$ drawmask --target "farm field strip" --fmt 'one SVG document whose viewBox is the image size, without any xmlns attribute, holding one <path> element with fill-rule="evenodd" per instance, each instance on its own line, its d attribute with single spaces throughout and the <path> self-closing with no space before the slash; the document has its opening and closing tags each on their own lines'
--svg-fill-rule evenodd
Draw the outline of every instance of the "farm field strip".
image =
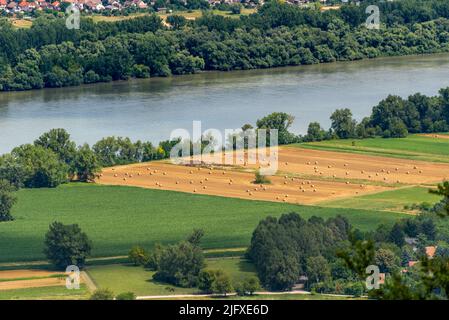
<svg viewBox="0 0 449 320">
<path fill-rule="evenodd" d="M 228 170 L 210 170 L 206 168 L 196 168 L 174 165 L 163 162 L 146 163 L 105 169 L 102 177 L 96 181 L 101 184 L 112 185 L 122 185 L 194 193 L 227 197 L 295 203 L 311 204 L 332 197 L 342 197 L 367 192 L 386 190 L 386 187 L 369 185 L 347 184 L 343 182 L 337 182 L 321 180 L 314 180 L 295 178 L 288 178 L 277 176 L 270 177 L 271 183 L 262 185 L 253 183 L 254 173 L 243 172 Z"/>
<path fill-rule="evenodd" d="M 381 223 L 391 224 L 403 215 L 370 210 L 331 208 L 266 201 L 254 201 L 180 192 L 121 186 L 106 186 L 95 184 L 78 184 L 74 183 L 48 189 L 22 189 L 17 193 L 18 201 L 13 211 L 16 220 L 0 224 L 0 263 L 35 261 L 44 259 L 43 249 L 44 237 L 50 223 L 57 221 L 67 224 L 77 223 L 93 242 L 92 258 L 107 257 L 126 255 L 132 246 L 138 244 L 150 249 L 156 242 L 171 243 L 184 239 L 194 228 L 202 228 L 205 232 L 203 249 L 245 248 L 249 243 L 252 232 L 260 220 L 270 216 L 277 217 L 286 212 L 297 212 L 303 217 L 319 216 L 324 219 L 338 215 L 345 215 L 353 225 L 362 230 L 371 230 Z"/>
<path fill-rule="evenodd" d="M 26 288 L 18 289 L 4 290 L 0 290 L 0 300 L 54 300 L 71 299 L 69 300 L 78 299 L 87 299 L 89 292 L 84 284 L 81 284 L 79 290 L 69 290 L 64 286 L 59 285 L 55 286 L 35 287 Z"/>
<path fill-rule="evenodd" d="M 55 286 L 61 286 L 65 285 L 65 276 L 60 272 L 54 272 L 39 270 L 7 270 L 5 271 L 0 271 L 0 290 L 7 290 L 29 288 L 33 288 Z"/>
<path fill-rule="evenodd" d="M 449 139 L 446 139 L 448 133 L 440 133 L 436 134 L 416 134 L 403 138 L 390 138 L 386 139 L 382 138 L 355 139 L 335 140 L 317 142 L 301 143 L 293 146 L 304 149 L 311 149 L 325 151 L 331 151 L 345 153 L 370 155 L 394 158 L 410 159 L 429 162 L 434 162 L 449 163 Z"/>
<path fill-rule="evenodd" d="M 409 208 L 414 204 L 418 204 L 427 203 L 430 207 L 441 200 L 440 196 L 429 193 L 429 188 L 420 186 L 409 186 L 388 191 L 365 195 L 321 202 L 319 204 L 320 206 L 340 208 L 367 209 L 403 213 L 416 214 L 417 210 L 413 208 Z"/>
<path fill-rule="evenodd" d="M 435 184 L 447 178 L 449 174 L 449 164 L 438 163 L 353 154 L 349 158 L 347 153 L 314 150 L 291 147 L 281 147 L 279 151 L 278 159 L 279 172 L 283 174 L 269 177 L 271 183 L 263 185 L 253 184 L 254 172 L 259 168 L 259 164 L 246 164 L 230 167 L 222 167 L 210 165 L 196 166 L 176 165 L 163 161 L 158 161 L 106 168 L 97 182 L 101 184 L 134 186 L 155 189 L 169 190 L 237 198 L 287 202 L 299 204 L 314 204 L 325 200 L 342 198 L 385 191 L 404 184 Z"/>
</svg>

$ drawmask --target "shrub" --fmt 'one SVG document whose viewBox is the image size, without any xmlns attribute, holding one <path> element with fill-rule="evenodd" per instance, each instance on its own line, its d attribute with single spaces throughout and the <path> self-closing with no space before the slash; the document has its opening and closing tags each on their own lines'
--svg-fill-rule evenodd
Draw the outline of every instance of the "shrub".
<svg viewBox="0 0 449 320">
<path fill-rule="evenodd" d="M 90 300 L 113 300 L 114 298 L 114 294 L 111 290 L 107 289 L 98 289 L 90 296 Z"/>
<path fill-rule="evenodd" d="M 129 260 L 136 266 L 140 265 L 143 266 L 147 264 L 149 259 L 149 257 L 145 249 L 139 246 L 135 246 L 129 251 L 128 256 Z"/>
<path fill-rule="evenodd" d="M 253 183 L 258 184 L 271 184 L 271 182 L 266 176 L 261 174 L 260 171 L 256 171 L 255 175 L 255 179 Z"/>
<path fill-rule="evenodd" d="M 136 300 L 136 295 L 132 292 L 123 292 L 125 293 L 120 293 L 120 294 L 116 296 L 116 300 Z"/>
<path fill-rule="evenodd" d="M 223 272 L 218 273 L 212 284 L 212 289 L 213 293 L 219 294 L 225 296 L 229 293 L 232 292 L 233 288 L 229 275 Z"/>
<path fill-rule="evenodd" d="M 199 273 L 198 280 L 198 287 L 203 293 L 207 293 L 209 294 L 213 292 L 213 283 L 215 280 L 218 274 L 219 274 L 223 271 L 220 270 L 203 270 Z"/>
<path fill-rule="evenodd" d="M 258 278 L 254 276 L 250 277 L 248 277 L 243 280 L 235 285 L 234 286 L 235 289 L 238 295 L 242 296 L 249 295 L 253 295 L 255 291 L 259 290 L 261 286 L 260 287 L 260 282 Z"/>
</svg>

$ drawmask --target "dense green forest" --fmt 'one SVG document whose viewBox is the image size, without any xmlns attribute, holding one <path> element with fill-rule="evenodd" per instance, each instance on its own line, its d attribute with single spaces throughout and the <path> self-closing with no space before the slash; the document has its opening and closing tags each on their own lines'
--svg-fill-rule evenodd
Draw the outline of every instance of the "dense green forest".
<svg viewBox="0 0 449 320">
<path fill-rule="evenodd" d="M 14 29 L 6 18 L 0 22 L 0 90 L 24 90 L 68 86 L 114 80 L 193 73 L 200 70 L 228 70 L 264 68 L 293 65 L 310 64 L 398 55 L 419 54 L 449 51 L 449 2 L 442 0 L 404 0 L 392 2 L 378 2 L 381 14 L 382 26 L 380 30 L 369 30 L 363 25 L 368 16 L 365 12 L 366 5 L 345 5 L 339 10 L 319 11 L 269 1 L 257 13 L 235 19 L 206 13 L 195 21 L 188 21 L 179 15 L 168 18 L 169 27 L 163 24 L 161 19 L 155 15 L 114 22 L 94 23 L 90 18 L 82 18 L 80 30 L 70 30 L 66 28 L 64 19 L 59 18 L 39 17 L 30 29 Z"/>
</svg>

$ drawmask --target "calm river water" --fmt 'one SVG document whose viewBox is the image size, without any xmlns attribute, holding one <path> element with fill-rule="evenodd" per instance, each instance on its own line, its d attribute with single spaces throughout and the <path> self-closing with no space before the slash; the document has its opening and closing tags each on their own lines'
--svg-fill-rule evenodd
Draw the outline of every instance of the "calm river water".
<svg viewBox="0 0 449 320">
<path fill-rule="evenodd" d="M 372 107 L 390 93 L 405 96 L 417 92 L 433 95 L 442 87 L 449 86 L 449 54 L 428 56 L 389 58 L 364 61 L 261 70 L 229 72 L 225 73 L 211 72 L 194 75 L 89 85 L 79 87 L 22 92 L 0 93 L 0 153 L 7 152 L 19 144 L 31 142 L 42 133 L 52 128 L 62 127 L 68 130 L 77 143 L 92 143 L 105 136 L 114 135 L 157 142 L 169 138 L 171 130 L 182 128 L 192 131 L 192 120 L 201 120 L 203 130 L 210 128 L 237 128 L 246 123 L 255 123 L 256 119 L 275 111 L 283 111 L 294 115 L 296 119 L 292 129 L 296 133 L 304 133 L 309 122 L 318 121 L 327 128 L 330 124 L 329 116 L 336 108 L 349 107 L 356 118 L 360 119 L 369 114 Z"/>
</svg>

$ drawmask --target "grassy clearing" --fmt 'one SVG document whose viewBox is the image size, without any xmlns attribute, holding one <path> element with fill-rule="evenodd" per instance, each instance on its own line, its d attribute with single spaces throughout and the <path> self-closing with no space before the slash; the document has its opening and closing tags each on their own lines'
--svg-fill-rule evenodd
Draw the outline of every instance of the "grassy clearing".
<svg viewBox="0 0 449 320">
<path fill-rule="evenodd" d="M 246 247 L 249 243 L 252 232 L 260 220 L 270 215 L 275 216 L 294 211 L 306 218 L 314 215 L 326 218 L 340 214 L 348 217 L 352 224 L 362 230 L 371 230 L 381 223 L 392 223 L 402 215 L 355 209 L 339 209 L 270 202 L 246 200 L 131 187 L 90 185 L 86 184 L 71 184 L 52 189 L 23 189 L 18 192 L 18 202 L 13 211 L 14 221 L 0 223 L 0 262 L 43 260 L 43 239 L 50 223 L 54 221 L 65 223 L 78 223 L 94 243 L 93 257 L 126 255 L 130 247 L 137 244 L 151 248 L 156 242 L 171 243 L 183 239 L 195 228 L 205 229 L 204 249 Z"/>
<path fill-rule="evenodd" d="M 11 19 L 12 26 L 16 28 L 31 28 L 32 24 L 32 22 L 31 20 L 19 19 L 13 19 L 12 21 Z"/>
<path fill-rule="evenodd" d="M 207 259 L 207 269 L 213 269 L 215 270 L 220 269 L 229 275 L 234 283 L 241 281 L 246 278 L 250 276 L 257 276 L 256 270 L 254 265 L 249 261 L 241 257 L 236 257 L 232 258 L 225 258 L 211 259 Z"/>
<path fill-rule="evenodd" d="M 139 266 L 135 266 L 128 264 L 114 264 L 116 265 L 93 266 L 88 268 L 87 271 L 94 282 L 99 288 L 107 288 L 111 290 L 116 294 L 130 291 L 140 296 L 147 295 L 163 295 L 186 294 L 191 294 L 198 293 L 197 288 L 182 288 L 159 282 L 152 280 L 154 272 Z M 206 269 L 220 269 L 226 272 L 234 282 L 238 282 L 248 276 L 256 276 L 256 271 L 253 265 L 248 261 L 240 257 L 234 258 L 206 259 Z"/>
<path fill-rule="evenodd" d="M 141 16 L 149 15 L 152 13 L 136 13 L 126 16 L 114 16 L 92 15 L 91 17 L 94 22 L 106 21 L 107 22 L 113 22 L 131 19 Z M 187 19 L 194 20 L 202 16 L 202 10 L 191 10 L 187 11 L 174 11 L 170 13 L 159 12 L 155 14 L 164 20 L 171 15 L 178 15 L 183 16 Z M 209 12 L 215 15 L 219 15 L 233 18 L 237 18 L 243 15 L 248 15 L 256 12 L 256 9 L 249 9 L 243 8 L 240 14 L 233 14 L 229 11 L 211 10 Z"/>
<path fill-rule="evenodd" d="M 382 156 L 428 161 L 443 162 L 449 162 L 449 139 L 437 139 L 430 137 L 415 135 L 411 135 L 405 138 L 391 138 L 389 139 L 377 138 L 358 140 L 359 139 L 338 140 L 334 140 L 318 142 L 299 144 L 295 146 L 320 150 L 346 152 Z"/>
<path fill-rule="evenodd" d="M 125 20 L 127 20 L 139 17 L 144 16 L 150 15 L 150 13 L 134 13 L 127 16 L 109 16 L 97 15 L 88 16 L 95 22 L 115 22 Z"/>
<path fill-rule="evenodd" d="M 345 208 L 362 209 L 401 212 L 408 212 L 404 208 L 404 206 L 426 202 L 434 204 L 440 201 L 441 197 L 437 195 L 431 194 L 428 192 L 428 188 L 420 187 L 411 187 L 407 188 L 404 188 L 372 194 L 342 199 L 323 202 L 319 205 L 340 208 Z"/>
<path fill-rule="evenodd" d="M 116 265 L 93 266 L 88 268 L 87 272 L 98 288 L 107 288 L 113 291 L 115 295 L 125 292 L 133 292 L 137 295 L 160 295 L 183 294 L 190 294 L 195 293 L 196 289 L 192 288 L 180 288 L 164 283 L 157 282 L 152 280 L 154 273 L 153 271 L 147 270 L 140 266 L 135 266 L 127 264 L 120 264 Z"/>
<path fill-rule="evenodd" d="M 88 298 L 89 294 L 88 290 L 85 285 L 81 284 L 79 290 L 69 290 L 64 286 L 45 287 L 37 288 L 18 289 L 10 290 L 0 290 L 0 300 L 53 300 L 76 299 L 84 299 Z"/>
</svg>

